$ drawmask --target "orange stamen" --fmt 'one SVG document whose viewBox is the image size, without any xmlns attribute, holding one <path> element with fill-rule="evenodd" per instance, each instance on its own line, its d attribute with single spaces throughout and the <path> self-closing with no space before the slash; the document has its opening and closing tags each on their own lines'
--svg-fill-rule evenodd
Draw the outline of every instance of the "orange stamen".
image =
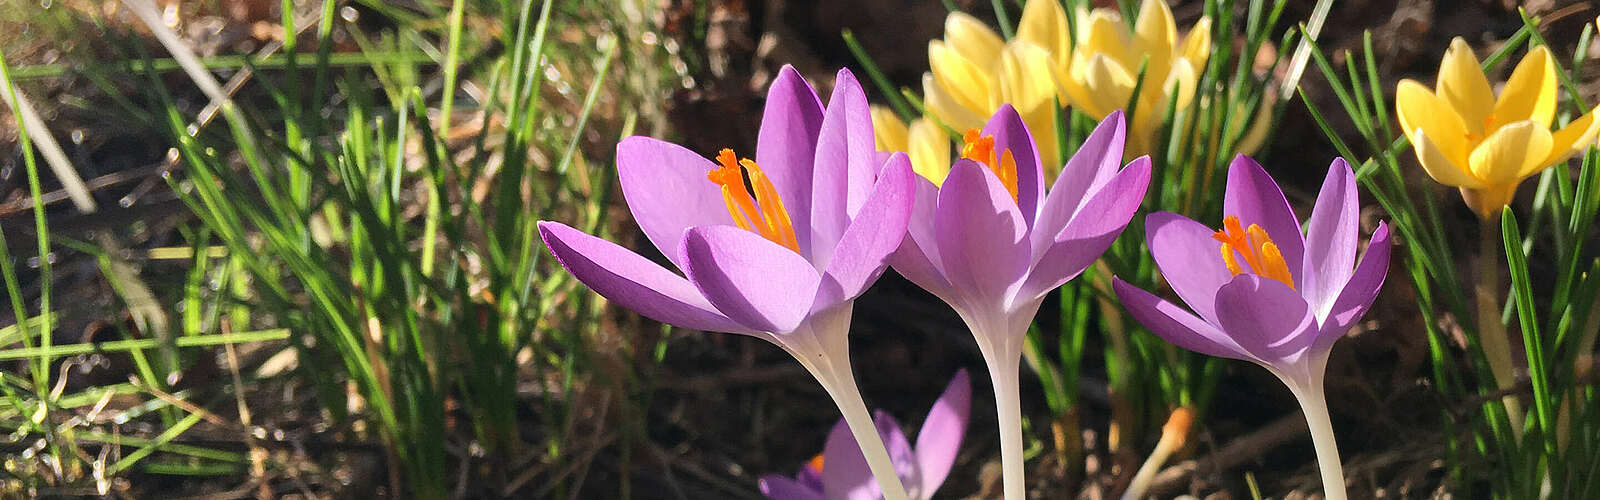
<svg viewBox="0 0 1600 500">
<path fill-rule="evenodd" d="M 799 249 L 791 219 L 785 208 L 777 191 L 755 162 L 749 159 L 739 160 L 732 149 L 723 148 L 715 158 L 721 166 L 707 173 L 708 180 L 721 186 L 721 192 L 730 214 L 738 227 L 756 233 L 797 253 Z"/>
<path fill-rule="evenodd" d="M 813 469 L 818 473 L 822 472 L 824 464 L 824 455 L 819 453 L 807 462 L 807 465 Z"/>
<path fill-rule="evenodd" d="M 1017 166 L 1011 150 L 1004 150 L 997 159 L 994 149 L 995 145 L 994 136 L 983 136 L 978 129 L 968 129 L 963 135 L 964 144 L 961 157 L 979 162 L 989 168 L 999 179 L 1015 202 L 1018 198 L 1018 187 Z"/>
<path fill-rule="evenodd" d="M 1236 254 L 1244 260 L 1254 274 L 1276 280 L 1294 289 L 1295 285 L 1291 272 L 1279 249 L 1266 232 L 1258 224 L 1252 224 L 1247 228 L 1243 228 L 1237 216 L 1227 216 L 1224 220 L 1224 227 L 1213 234 L 1213 239 L 1222 243 L 1220 251 L 1223 261 L 1231 273 L 1236 276 L 1245 272 L 1235 257 Z"/>
</svg>

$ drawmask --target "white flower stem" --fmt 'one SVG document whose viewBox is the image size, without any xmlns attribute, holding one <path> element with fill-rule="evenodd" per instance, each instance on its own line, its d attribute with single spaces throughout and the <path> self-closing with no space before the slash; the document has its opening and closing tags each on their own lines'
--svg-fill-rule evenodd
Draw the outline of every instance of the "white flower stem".
<svg viewBox="0 0 1600 500">
<path fill-rule="evenodd" d="M 1310 384 L 1306 387 L 1290 387 L 1303 410 L 1313 442 L 1324 488 L 1324 495 L 1327 500 L 1343 500 L 1347 498 L 1342 467 L 1322 385 L 1319 381 Z"/>
<path fill-rule="evenodd" d="M 816 314 L 809 323 L 780 341 L 774 337 L 768 339 L 787 351 L 808 370 L 824 388 L 836 404 L 861 451 L 886 500 L 908 500 L 908 495 L 903 485 L 855 381 L 849 358 L 848 331 L 852 309 L 847 306 Z"/>
<path fill-rule="evenodd" d="M 840 373 L 836 373 L 834 379 L 824 384 L 836 404 L 864 455 L 871 471 L 880 486 L 885 500 L 907 500 L 908 496 L 903 486 L 875 424 L 872 416 L 861 396 L 847 363 Z"/>
<path fill-rule="evenodd" d="M 996 400 L 1002 460 L 1004 499 L 1025 500 L 1025 479 L 1020 401 L 1018 386 L 1019 368 L 1016 354 L 1006 359 L 988 362 Z"/>
</svg>

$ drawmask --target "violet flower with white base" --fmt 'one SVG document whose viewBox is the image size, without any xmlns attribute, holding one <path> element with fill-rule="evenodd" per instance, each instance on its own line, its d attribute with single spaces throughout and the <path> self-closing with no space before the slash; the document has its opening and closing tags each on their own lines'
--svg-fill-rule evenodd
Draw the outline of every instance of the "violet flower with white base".
<svg viewBox="0 0 1600 500">
<path fill-rule="evenodd" d="M 1202 354 L 1251 361 L 1269 370 L 1287 385 L 1304 410 L 1313 439 L 1328 500 L 1344 500 L 1345 492 L 1341 466 L 1324 397 L 1324 374 L 1331 347 L 1362 317 L 1374 301 L 1387 273 L 1390 247 L 1389 230 L 1380 221 L 1364 256 L 1357 265 L 1359 210 L 1354 172 L 1342 159 L 1334 159 L 1318 196 L 1305 233 L 1276 183 L 1255 161 L 1241 155 L 1231 164 L 1224 199 L 1224 230 L 1217 230 L 1177 214 L 1157 211 L 1146 218 L 1147 242 L 1155 262 L 1172 289 L 1189 306 L 1188 310 L 1115 278 L 1114 291 L 1134 318 L 1168 342 Z"/>
<path fill-rule="evenodd" d="M 1026 332 L 1045 295 L 1082 272 L 1098 258 L 1120 234 L 1144 197 L 1150 174 L 1150 158 L 1141 156 L 1119 171 L 1125 138 L 1122 112 L 1113 112 L 1100 124 L 1068 162 L 1047 196 L 1038 152 L 1019 114 L 1004 104 L 981 131 L 968 131 L 967 147 L 940 186 L 918 176 L 916 202 L 907 236 L 890 262 L 898 272 L 951 305 L 971 330 L 991 375 L 997 402 L 1005 499 L 1025 499 L 1018 373 Z"/>
<path fill-rule="evenodd" d="M 907 497 L 859 393 L 850 367 L 847 337 L 854 299 L 882 274 L 887 256 L 896 249 L 905 234 L 914 194 L 909 159 L 901 153 L 882 161 L 874 150 L 874 136 L 867 101 L 859 84 L 848 71 L 840 70 L 827 108 L 793 68 L 784 66 L 769 90 L 754 161 L 740 159 L 725 148 L 714 163 L 682 147 L 647 137 L 629 137 L 617 146 L 618 177 L 631 214 L 653 245 L 685 274 L 680 275 L 628 249 L 557 222 L 542 221 L 537 225 L 545 244 L 568 271 L 603 297 L 652 319 L 684 328 L 749 335 L 772 342 L 793 356 L 821 383 L 842 413 L 888 499 L 903 500 Z"/>
</svg>

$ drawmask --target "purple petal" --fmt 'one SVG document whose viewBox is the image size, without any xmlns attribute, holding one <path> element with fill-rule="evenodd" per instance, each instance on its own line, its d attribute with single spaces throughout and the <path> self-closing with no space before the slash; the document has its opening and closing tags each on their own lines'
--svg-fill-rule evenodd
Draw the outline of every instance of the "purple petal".
<svg viewBox="0 0 1600 500">
<path fill-rule="evenodd" d="M 1300 283 L 1304 249 L 1304 240 L 1298 220 L 1275 181 L 1266 173 L 1262 166 L 1249 157 L 1239 154 L 1234 158 L 1228 173 L 1228 180 L 1224 196 L 1224 216 L 1238 216 L 1242 226 L 1247 228 L 1252 224 L 1260 225 L 1279 249 L 1288 265 L 1296 283 Z"/>
<path fill-rule="evenodd" d="M 1102 188 L 1092 194 L 1092 198 L 1055 238 L 1045 254 L 1035 262 L 1026 283 L 1018 294 L 1023 298 L 1037 298 L 1075 277 L 1095 261 L 1120 235 L 1143 200 L 1149 180 L 1151 162 L 1148 156 L 1138 158 Z"/>
<path fill-rule="evenodd" d="M 940 189 L 919 174 L 913 177 L 916 200 L 912 209 L 906 235 L 900 246 L 888 259 L 891 266 L 899 273 L 920 287 L 948 302 L 953 296 L 953 287 L 945 277 L 939 263 L 939 257 L 934 228 L 935 212 Z"/>
<path fill-rule="evenodd" d="M 966 369 L 957 372 L 928 413 L 917 436 L 915 447 L 915 456 L 920 479 L 914 484 L 922 498 L 931 498 L 947 477 L 956 459 L 970 417 L 971 395 L 970 377 Z"/>
<path fill-rule="evenodd" d="M 956 294 L 974 303 L 999 304 L 1025 276 L 1030 260 L 1026 225 L 1016 205 L 997 177 L 985 167 L 973 161 L 962 159 L 955 164 L 940 190 L 938 203 L 935 209 L 936 241 L 945 278 L 953 285 Z"/>
<path fill-rule="evenodd" d="M 1283 363 L 1296 361 L 1316 339 L 1316 320 L 1304 299 L 1292 288 L 1276 280 L 1252 274 L 1241 274 L 1219 289 L 1216 298 L 1218 325 L 1240 346 L 1260 360 L 1271 363 Z"/>
<path fill-rule="evenodd" d="M 825 498 L 832 500 L 839 499 L 862 500 L 877 500 L 880 490 L 859 447 L 845 421 L 841 419 L 831 430 L 824 447 L 823 469 L 822 473 Z"/>
<path fill-rule="evenodd" d="M 847 229 L 826 265 L 826 269 L 813 310 L 824 309 L 860 295 L 882 272 L 886 264 L 885 259 L 899 247 L 905 235 L 915 197 L 910 161 L 906 153 L 896 153 L 890 160 L 866 203 Z"/>
<path fill-rule="evenodd" d="M 1214 321 L 1214 297 L 1217 289 L 1233 277 L 1221 258 L 1221 243 L 1212 238 L 1213 230 L 1194 220 L 1169 212 L 1156 212 L 1148 215 L 1145 220 L 1146 240 L 1152 256 L 1163 277 L 1182 300 L 1202 318 Z"/>
<path fill-rule="evenodd" d="M 796 238 L 803 252 L 810 252 L 810 233 L 804 230 L 810 226 L 812 176 L 819 131 L 823 120 L 823 107 L 815 91 L 792 66 L 784 65 L 769 88 L 758 136 L 756 160 L 777 191 L 796 229 Z M 672 237 L 679 238 L 681 231 Z"/>
<path fill-rule="evenodd" d="M 686 274 L 708 301 L 730 318 L 755 330 L 777 333 L 786 333 L 794 330 L 805 318 L 815 296 L 821 278 L 807 260 L 787 248 L 767 240 L 755 233 L 732 226 L 702 226 L 688 229 L 683 236 Z"/>
<path fill-rule="evenodd" d="M 876 410 L 874 414 L 874 421 L 877 431 L 885 446 L 897 475 L 904 484 L 920 484 L 920 476 L 917 470 L 917 461 L 911 445 L 896 419 L 883 410 Z"/>
<path fill-rule="evenodd" d="M 1039 154 L 1033 138 L 1022 118 L 1010 104 L 1003 104 L 991 118 L 982 130 L 981 135 L 993 135 L 995 142 L 995 151 L 997 161 L 1006 150 L 1011 152 L 1017 168 L 1017 184 L 1018 192 L 1017 203 L 1027 224 L 1032 228 L 1041 201 L 1044 197 L 1044 177 Z"/>
<path fill-rule="evenodd" d="M 1359 206 L 1354 173 L 1342 158 L 1336 158 L 1330 166 L 1312 212 L 1306 234 L 1305 260 L 1301 275 L 1300 288 L 1318 318 L 1325 318 L 1352 272 L 1355 262 L 1359 221 Z"/>
<path fill-rule="evenodd" d="M 661 253 L 682 269 L 679 246 L 684 229 L 702 225 L 733 224 L 719 187 L 707 179 L 707 173 L 715 168 L 712 162 L 683 147 L 649 137 L 634 136 L 622 140 L 617 147 L 618 179 L 629 210 L 640 228 Z"/>
<path fill-rule="evenodd" d="M 811 259 L 816 262 L 827 262 L 835 246 L 854 217 L 865 203 L 873 188 L 875 174 L 881 164 L 874 162 L 876 151 L 869 107 L 862 89 L 849 70 L 840 69 L 822 122 L 816 150 L 810 208 Z M 805 227 L 796 224 L 797 231 Z"/>
<path fill-rule="evenodd" d="M 1381 289 L 1388 271 L 1391 247 L 1390 233 L 1385 223 L 1380 222 L 1368 245 L 1366 253 L 1334 303 L 1328 316 L 1323 322 L 1322 332 L 1317 341 L 1319 346 L 1325 345 L 1330 346 L 1347 332 L 1351 326 L 1361 319 L 1372 304 Z"/>
<path fill-rule="evenodd" d="M 1157 335 L 1171 343 L 1188 350 L 1211 356 L 1245 360 L 1250 359 L 1246 352 L 1214 326 L 1176 305 L 1153 295 L 1118 278 L 1113 277 L 1113 289 L 1119 300 L 1134 319 Z"/>
<path fill-rule="evenodd" d="M 1111 179 L 1121 165 L 1125 139 L 1125 125 L 1122 111 L 1116 110 L 1102 120 L 1068 161 L 1049 192 L 1039 217 L 1034 223 L 1034 251 L 1038 252 L 1053 241 L 1053 237 L 1089 198 L 1088 193 Z"/>
<path fill-rule="evenodd" d="M 688 280 L 625 248 L 557 222 L 539 221 L 538 228 L 542 239 L 560 264 L 591 289 L 618 305 L 660 322 L 691 329 L 749 334 L 755 332 L 720 314 Z"/>
<path fill-rule="evenodd" d="M 758 483 L 761 493 L 771 500 L 824 500 L 823 493 L 809 488 L 792 479 L 774 474 L 762 475 Z"/>
</svg>

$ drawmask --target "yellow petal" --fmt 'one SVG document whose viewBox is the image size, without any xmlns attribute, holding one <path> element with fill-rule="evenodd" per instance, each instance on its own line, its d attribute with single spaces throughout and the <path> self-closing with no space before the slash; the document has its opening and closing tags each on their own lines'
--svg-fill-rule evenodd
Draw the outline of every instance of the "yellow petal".
<svg viewBox="0 0 1600 500">
<path fill-rule="evenodd" d="M 1525 120 L 1531 120 L 1546 128 L 1550 126 L 1556 109 L 1557 81 L 1555 61 L 1546 47 L 1540 46 L 1531 50 L 1518 64 L 1502 90 L 1494 107 L 1492 122 L 1489 131 L 1509 123 Z"/>
<path fill-rule="evenodd" d="M 869 108 L 874 131 L 875 144 L 877 151 L 893 152 L 907 150 L 907 127 L 896 115 L 893 111 L 886 107 L 873 105 Z"/>
<path fill-rule="evenodd" d="M 1080 33 L 1081 43 L 1076 50 L 1088 57 L 1096 54 L 1113 59 L 1120 64 L 1127 64 L 1132 58 L 1131 53 L 1133 42 L 1133 37 L 1118 15 L 1108 9 L 1095 9 L 1089 16 L 1088 29 Z M 1138 64 L 1138 60 L 1131 63 Z"/>
<path fill-rule="evenodd" d="M 1210 41 L 1211 37 L 1211 21 L 1209 17 L 1202 17 L 1192 26 L 1183 42 L 1183 45 L 1179 52 L 1184 59 L 1188 61 L 1191 66 L 1197 70 L 1204 69 L 1211 51 Z"/>
<path fill-rule="evenodd" d="M 990 73 L 938 40 L 929 42 L 929 62 L 932 73 L 939 84 L 957 103 L 975 113 L 986 114 L 991 100 L 991 95 L 996 90 L 996 83 Z M 998 52 L 990 54 L 990 58 L 998 58 Z"/>
<path fill-rule="evenodd" d="M 968 60 L 986 65 L 995 59 L 1005 44 L 1002 38 L 981 21 L 965 13 L 955 11 L 946 18 L 944 42 Z"/>
<path fill-rule="evenodd" d="M 1093 94 L 1093 98 L 1102 108 L 1111 109 L 1127 108 L 1135 83 L 1135 77 L 1118 63 L 1110 58 L 1097 54 L 1090 58 L 1085 69 L 1085 86 Z"/>
<path fill-rule="evenodd" d="M 1552 165 L 1563 161 L 1587 148 L 1600 130 L 1600 120 L 1596 120 L 1596 113 L 1600 111 L 1600 105 L 1587 114 L 1571 122 L 1565 127 L 1553 133 L 1553 143 L 1550 155 L 1540 165 Z"/>
<path fill-rule="evenodd" d="M 1057 0 L 1030 0 L 1025 4 L 1016 34 L 1016 38 L 1034 43 L 1050 52 L 1053 64 L 1063 66 L 1069 60 L 1071 48 L 1070 32 L 1064 10 Z"/>
<path fill-rule="evenodd" d="M 920 118 L 912 121 L 908 130 L 908 152 L 914 171 L 933 182 L 936 186 L 942 184 L 951 167 L 950 137 L 937 124 L 925 118 Z"/>
<path fill-rule="evenodd" d="M 1483 183 L 1466 170 L 1466 165 L 1456 163 L 1441 151 L 1422 129 L 1418 129 L 1408 137 L 1412 144 L 1418 159 L 1427 174 L 1436 181 L 1442 184 L 1453 187 L 1476 188 L 1482 187 Z"/>
<path fill-rule="evenodd" d="M 1168 77 L 1162 87 L 1164 91 L 1162 95 L 1176 95 L 1175 109 L 1179 110 L 1186 109 L 1195 93 L 1196 83 L 1196 69 L 1190 66 L 1189 61 L 1181 59 L 1175 62 Z M 1157 103 L 1164 113 L 1166 104 L 1165 97 Z"/>
<path fill-rule="evenodd" d="M 1515 194 L 1518 183 L 1510 183 L 1505 185 L 1495 186 L 1488 186 L 1476 189 L 1470 188 L 1460 188 L 1463 200 L 1480 218 L 1487 219 L 1497 216 L 1499 212 L 1511 202 Z"/>
<path fill-rule="evenodd" d="M 1137 37 L 1144 45 L 1147 50 L 1156 50 L 1164 48 L 1169 55 L 1177 41 L 1176 26 L 1171 11 L 1164 0 L 1143 0 L 1135 24 L 1135 32 Z"/>
<path fill-rule="evenodd" d="M 1408 79 L 1400 82 L 1396 94 L 1396 113 L 1404 133 L 1410 138 L 1417 130 L 1424 130 L 1429 138 L 1445 156 L 1457 165 L 1467 165 L 1471 145 L 1468 140 L 1466 130 L 1460 118 L 1448 105 L 1444 100 L 1435 95 L 1418 82 Z"/>
<path fill-rule="evenodd" d="M 1097 120 L 1104 118 L 1110 110 L 1102 107 L 1085 85 L 1087 62 L 1086 52 L 1079 52 L 1073 55 L 1073 63 L 1069 72 L 1065 77 L 1058 79 L 1061 91 L 1067 98 L 1065 102 Z"/>
<path fill-rule="evenodd" d="M 1472 173 L 1486 184 L 1492 186 L 1518 182 L 1529 173 L 1542 169 L 1541 163 L 1548 155 L 1553 144 L 1551 133 L 1541 125 L 1532 121 L 1522 121 L 1503 125 L 1474 149 L 1469 160 Z"/>
<path fill-rule="evenodd" d="M 1494 110 L 1494 94 L 1477 58 L 1471 48 L 1463 38 L 1457 36 L 1452 41 L 1442 60 L 1436 83 L 1437 92 L 1461 117 L 1468 131 L 1481 136 L 1485 134 L 1484 126 L 1488 123 L 1487 119 Z"/>
<path fill-rule="evenodd" d="M 924 73 L 922 81 L 923 85 L 925 104 L 928 111 L 945 124 L 958 130 L 963 130 L 982 127 L 987 113 L 980 116 L 979 112 L 965 107 L 940 84 L 931 73 Z"/>
<path fill-rule="evenodd" d="M 1001 54 L 1000 91 L 1001 101 L 1010 103 L 1019 110 L 1032 110 L 1051 103 L 1056 95 L 1056 87 L 1050 71 L 1044 71 L 1049 65 L 1049 53 L 1029 41 L 1012 41 Z"/>
</svg>

